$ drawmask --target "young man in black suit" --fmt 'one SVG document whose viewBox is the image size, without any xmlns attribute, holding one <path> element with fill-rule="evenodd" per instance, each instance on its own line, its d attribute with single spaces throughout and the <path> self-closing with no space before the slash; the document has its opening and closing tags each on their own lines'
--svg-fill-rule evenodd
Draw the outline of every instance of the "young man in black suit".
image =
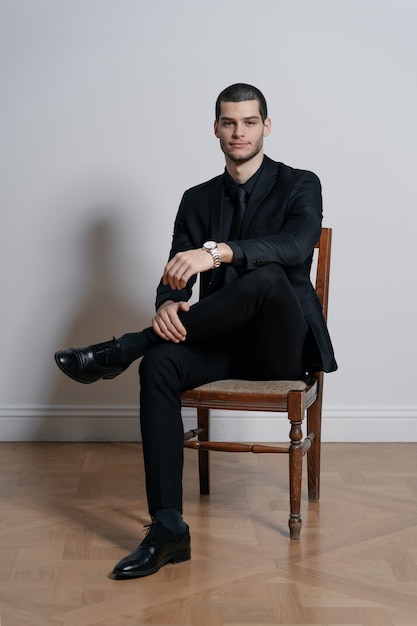
<svg viewBox="0 0 417 626">
<path fill-rule="evenodd" d="M 190 559 L 190 531 L 182 516 L 183 431 L 180 397 L 181 391 L 215 380 L 230 378 L 267 379 L 296 379 L 317 370 L 332 371 L 337 368 L 321 307 L 309 278 L 313 249 L 321 234 L 322 206 L 320 181 L 312 172 L 294 169 L 270 159 L 263 153 L 263 139 L 272 131 L 265 98 L 256 87 L 239 83 L 226 88 L 217 98 L 214 131 L 225 157 L 226 167 L 223 174 L 184 193 L 175 221 L 171 252 L 157 291 L 156 312 L 149 327 L 140 332 L 127 334 L 115 340 L 82 348 L 62 350 L 55 354 L 56 362 L 63 372 L 78 382 L 88 383 L 117 376 L 139 357 L 143 357 L 140 366 L 141 393 L 140 414 L 148 503 L 152 522 L 149 532 L 138 548 L 115 566 L 114 576 L 130 578 L 149 575 L 167 563 Z M 197 275 L 203 272 L 211 274 L 205 298 L 190 307 L 188 303 Z"/>
</svg>

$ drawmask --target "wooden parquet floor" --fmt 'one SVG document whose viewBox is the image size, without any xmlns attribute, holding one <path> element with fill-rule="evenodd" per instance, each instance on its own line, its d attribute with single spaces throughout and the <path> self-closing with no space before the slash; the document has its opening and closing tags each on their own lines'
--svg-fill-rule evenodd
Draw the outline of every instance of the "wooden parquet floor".
<svg viewBox="0 0 417 626">
<path fill-rule="evenodd" d="M 192 559 L 185 563 L 166 566 L 153 576 L 138 580 L 114 581 L 109 575 L 115 562 L 136 547 L 142 537 L 147 518 L 140 443 L 1 443 L 0 450 L 0 626 L 261 626 L 271 624 L 333 626 L 417 626 L 417 444 L 323 444 L 322 502 L 310 505 L 304 496 L 302 508 L 303 526 L 300 542 L 288 539 L 287 457 L 272 455 L 228 454 L 212 453 L 212 495 L 202 498 L 198 492 L 196 452 L 185 450 L 185 518 L 191 527 Z"/>
</svg>

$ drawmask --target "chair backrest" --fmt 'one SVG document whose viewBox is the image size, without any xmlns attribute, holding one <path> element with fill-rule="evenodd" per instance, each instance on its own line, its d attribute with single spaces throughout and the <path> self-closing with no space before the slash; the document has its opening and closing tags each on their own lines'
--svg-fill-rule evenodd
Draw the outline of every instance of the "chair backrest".
<svg viewBox="0 0 417 626">
<path fill-rule="evenodd" d="M 327 320 L 329 286 L 330 274 L 331 247 L 332 235 L 332 228 L 323 228 L 322 231 L 321 236 L 315 247 L 318 251 L 315 282 L 315 289 L 321 304 L 324 318 Z"/>
</svg>

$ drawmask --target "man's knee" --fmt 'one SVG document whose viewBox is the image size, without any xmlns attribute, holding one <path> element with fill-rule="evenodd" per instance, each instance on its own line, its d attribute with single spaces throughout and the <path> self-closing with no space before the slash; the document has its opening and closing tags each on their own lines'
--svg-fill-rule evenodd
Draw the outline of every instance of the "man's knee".
<svg viewBox="0 0 417 626">
<path fill-rule="evenodd" d="M 257 294 L 261 297 L 273 298 L 278 297 L 283 290 L 290 284 L 282 266 L 276 263 L 271 263 L 246 274 L 238 281 L 238 287 L 246 292 L 248 298 L 254 298 Z"/>
<path fill-rule="evenodd" d="M 180 345 L 167 342 L 167 343 L 156 346 L 148 350 L 142 358 L 139 368 L 139 374 L 141 380 L 150 376 L 153 377 L 162 375 L 174 372 L 178 369 L 178 362 L 180 361 L 179 346 Z"/>
</svg>

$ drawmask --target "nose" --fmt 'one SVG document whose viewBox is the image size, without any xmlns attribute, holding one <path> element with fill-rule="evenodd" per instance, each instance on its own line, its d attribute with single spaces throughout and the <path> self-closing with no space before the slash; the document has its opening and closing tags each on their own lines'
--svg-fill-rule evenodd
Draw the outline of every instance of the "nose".
<svg viewBox="0 0 417 626">
<path fill-rule="evenodd" d="M 234 127 L 234 131 L 233 133 L 234 137 L 242 137 L 244 134 L 244 128 L 243 124 L 237 123 L 236 124 Z"/>
</svg>

